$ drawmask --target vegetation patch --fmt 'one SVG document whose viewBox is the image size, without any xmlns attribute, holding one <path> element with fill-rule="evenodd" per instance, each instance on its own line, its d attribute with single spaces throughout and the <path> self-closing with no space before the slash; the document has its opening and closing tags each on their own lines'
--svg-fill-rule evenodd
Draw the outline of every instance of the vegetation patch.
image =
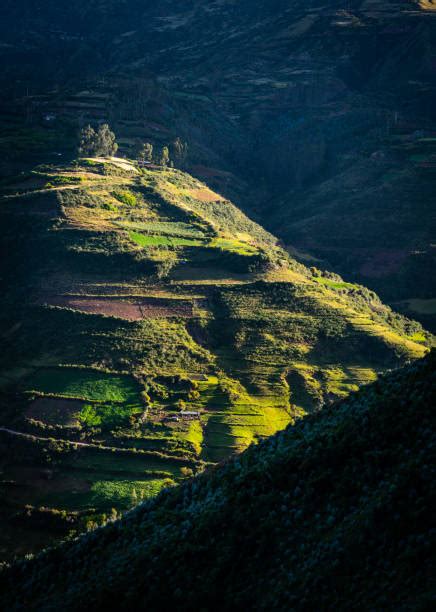
<svg viewBox="0 0 436 612">
<path fill-rule="evenodd" d="M 106 402 L 135 403 L 140 401 L 138 385 L 128 376 L 107 374 L 100 372 L 78 368 L 71 368 L 63 367 L 42 369 L 29 378 L 26 384 L 29 391 L 45 394 L 100 402 Z"/>
<path fill-rule="evenodd" d="M 205 236 L 204 232 L 199 228 L 183 222 L 158 221 L 140 222 L 126 221 L 124 222 L 118 222 L 120 226 L 134 231 L 137 233 L 154 235 L 155 236 L 170 236 L 180 238 L 188 238 L 204 240 Z"/>
<path fill-rule="evenodd" d="M 85 404 L 81 410 L 77 415 L 79 422 L 86 427 L 103 427 L 106 429 L 119 427 L 129 425 L 129 421 L 134 414 L 143 414 L 143 406 L 134 404 L 135 405 L 124 404 L 120 406 L 119 404 Z"/>
<path fill-rule="evenodd" d="M 245 256 L 250 256 L 258 254 L 259 250 L 255 247 L 247 243 L 242 242 L 238 240 L 234 240 L 225 238 L 214 238 L 209 244 L 209 246 L 233 253 L 236 253 Z"/>
<path fill-rule="evenodd" d="M 118 508 L 124 509 L 128 509 L 147 499 L 157 496 L 162 489 L 175 485 L 174 480 L 168 478 L 164 479 L 136 480 L 101 480 L 94 483 L 91 487 L 89 499 L 89 503 L 98 507 L 109 508 L 115 504 Z"/>
<path fill-rule="evenodd" d="M 337 281 L 324 277 L 315 277 L 316 282 L 334 289 L 359 289 L 358 285 L 342 281 Z"/>
<path fill-rule="evenodd" d="M 194 239 L 171 236 L 160 236 L 143 234 L 131 231 L 129 234 L 129 238 L 138 245 L 145 248 L 148 247 L 157 247 L 161 246 L 168 247 L 187 247 L 200 246 L 204 245 L 204 241 L 198 239 Z"/>
<path fill-rule="evenodd" d="M 116 190 L 112 192 L 113 197 L 121 203 L 127 205 L 125 206 L 133 207 L 137 206 L 138 200 L 137 196 L 131 192 L 127 190 Z"/>
</svg>

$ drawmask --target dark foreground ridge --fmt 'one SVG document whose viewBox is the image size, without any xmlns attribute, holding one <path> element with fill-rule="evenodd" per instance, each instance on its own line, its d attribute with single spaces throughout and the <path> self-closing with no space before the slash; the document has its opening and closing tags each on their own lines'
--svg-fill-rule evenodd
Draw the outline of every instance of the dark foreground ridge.
<svg viewBox="0 0 436 612">
<path fill-rule="evenodd" d="M 115 600 L 120 609 L 177 610 L 253 609 L 266 610 L 428 610 L 436 593 L 431 581 L 436 531 L 432 522 L 431 503 L 435 493 L 433 400 L 436 394 L 435 352 L 425 359 L 385 377 L 343 401 L 248 449 L 244 454 L 179 487 L 165 491 L 120 520 L 31 560 L 5 570 L 0 578 L 1 608 L 7 610 L 109 610 Z"/>
</svg>

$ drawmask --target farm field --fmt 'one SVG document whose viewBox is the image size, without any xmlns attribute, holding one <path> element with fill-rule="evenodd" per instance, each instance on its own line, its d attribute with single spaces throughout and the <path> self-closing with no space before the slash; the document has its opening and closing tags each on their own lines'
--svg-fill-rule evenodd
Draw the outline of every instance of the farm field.
<svg viewBox="0 0 436 612">
<path fill-rule="evenodd" d="M 285 427 L 307 413 L 317 411 L 374 380 L 382 372 L 424 355 L 434 339 L 418 324 L 395 313 L 372 292 L 333 274 L 328 276 L 297 263 L 267 231 L 244 215 L 235 205 L 186 173 L 170 169 L 138 169 L 132 161 L 103 158 L 34 170 L 41 179 L 17 191 L 5 190 L 1 203 L 0 220 L 7 261 L 0 319 L 0 335 L 7 349 L 0 354 L 0 416 L 1 519 L 6 531 L 0 539 L 0 558 L 8 559 L 94 527 L 221 461 Z M 11 524 L 26 536 L 12 543 L 6 533 Z"/>
<path fill-rule="evenodd" d="M 168 299 L 150 297 L 139 299 L 118 299 L 103 296 L 99 298 L 85 297 L 55 296 L 57 297 L 47 299 L 45 303 L 51 306 L 55 306 L 67 308 L 85 313 L 94 314 L 99 314 L 105 316 L 110 316 L 131 321 L 140 321 L 147 318 L 165 317 L 192 316 L 193 306 L 189 301 L 182 301 L 182 299 L 172 299 L 172 296 Z"/>
<path fill-rule="evenodd" d="M 31 392 L 54 395 L 61 397 L 96 401 L 100 402 L 109 401 L 121 402 L 130 401 L 139 401 L 139 388 L 126 376 L 116 376 L 94 371 L 89 371 L 79 368 L 47 368 L 36 373 L 27 380 L 26 385 Z"/>
</svg>

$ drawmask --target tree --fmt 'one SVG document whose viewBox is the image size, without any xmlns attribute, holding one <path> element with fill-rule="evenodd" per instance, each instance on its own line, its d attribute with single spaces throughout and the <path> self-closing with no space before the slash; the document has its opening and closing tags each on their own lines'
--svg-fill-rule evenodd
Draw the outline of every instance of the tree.
<svg viewBox="0 0 436 612">
<path fill-rule="evenodd" d="M 111 130 L 108 124 L 104 124 L 100 126 L 97 135 L 97 141 L 96 145 L 97 149 L 97 155 L 101 155 L 107 157 L 115 155 L 118 149 L 118 145 L 116 142 L 116 136 Z"/>
<path fill-rule="evenodd" d="M 145 142 L 139 152 L 137 157 L 139 161 L 150 162 L 154 161 L 153 160 L 153 146 L 151 143 Z"/>
<path fill-rule="evenodd" d="M 182 141 L 178 136 L 171 145 L 171 153 L 177 165 L 181 166 L 183 167 L 186 162 L 187 157 L 188 153 L 188 147 L 187 143 Z"/>
<path fill-rule="evenodd" d="M 170 273 L 174 267 L 177 263 L 177 256 L 172 254 L 170 256 L 169 252 L 167 257 L 163 260 L 158 262 L 156 265 L 156 275 L 158 280 L 162 280 L 168 277 Z"/>
<path fill-rule="evenodd" d="M 180 398 L 177 402 L 177 406 L 180 411 L 185 411 L 187 407 L 187 405 L 185 401 L 181 399 Z"/>
<path fill-rule="evenodd" d="M 80 133 L 79 154 L 81 155 L 98 156 L 114 156 L 118 149 L 115 135 L 111 130 L 108 124 L 104 124 L 99 127 L 97 132 L 89 125 L 82 129 Z"/>
<path fill-rule="evenodd" d="M 97 139 L 97 135 L 95 131 L 91 126 L 92 125 L 88 125 L 82 129 L 79 136 L 79 155 L 93 155 L 95 152 L 96 143 Z"/>
<path fill-rule="evenodd" d="M 170 159 L 169 154 L 169 150 L 167 146 L 164 146 L 162 149 L 160 159 L 160 165 L 164 167 L 167 167 L 168 164 Z"/>
</svg>

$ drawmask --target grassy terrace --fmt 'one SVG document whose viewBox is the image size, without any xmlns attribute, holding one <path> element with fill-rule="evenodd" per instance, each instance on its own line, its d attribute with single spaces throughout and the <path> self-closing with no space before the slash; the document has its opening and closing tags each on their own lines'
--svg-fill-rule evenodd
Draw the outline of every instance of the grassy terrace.
<svg viewBox="0 0 436 612">
<path fill-rule="evenodd" d="M 36 517 L 43 506 L 49 540 L 102 521 L 112 512 L 121 512 L 161 490 L 289 425 L 299 415 L 313 411 L 375 379 L 378 373 L 425 354 L 432 338 L 417 324 L 398 316 L 364 288 L 339 280 L 317 277 L 278 248 L 275 238 L 245 216 L 238 208 L 187 174 L 172 170 L 141 171 L 126 160 L 80 160 L 70 167 L 39 168 L 29 177 L 19 177 L 5 189 L 0 211 L 0 224 L 7 255 L 5 285 L 0 320 L 0 334 L 8 348 L 0 356 L 3 425 L 12 431 L 0 431 L 3 501 L 0 510 L 6 522 L 19 519 L 25 529 L 35 534 L 34 549 L 41 547 Z M 0 535 L 0 556 L 7 558 L 23 548 Z"/>
<path fill-rule="evenodd" d="M 126 376 L 117 376 L 98 372 L 72 368 L 53 368 L 38 371 L 27 381 L 27 385 L 34 391 L 43 394 L 52 394 L 59 397 L 80 399 L 101 402 L 110 401 L 122 403 L 139 401 L 139 390 L 137 385 Z"/>
</svg>

